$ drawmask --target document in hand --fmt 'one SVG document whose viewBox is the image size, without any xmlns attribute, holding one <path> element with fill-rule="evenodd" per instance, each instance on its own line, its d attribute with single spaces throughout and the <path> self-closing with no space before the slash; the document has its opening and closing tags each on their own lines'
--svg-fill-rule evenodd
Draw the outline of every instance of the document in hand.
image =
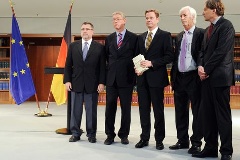
<svg viewBox="0 0 240 160">
<path fill-rule="evenodd" d="M 144 68 L 145 67 L 141 67 L 140 62 L 143 60 L 145 60 L 144 56 L 141 54 L 138 55 L 132 59 L 135 67 L 138 72 L 143 72 L 149 69 L 148 67 Z"/>
</svg>

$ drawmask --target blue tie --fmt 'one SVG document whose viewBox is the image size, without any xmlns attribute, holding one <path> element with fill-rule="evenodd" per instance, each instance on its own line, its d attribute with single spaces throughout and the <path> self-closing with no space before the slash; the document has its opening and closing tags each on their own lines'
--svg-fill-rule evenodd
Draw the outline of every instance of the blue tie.
<svg viewBox="0 0 240 160">
<path fill-rule="evenodd" d="M 88 42 L 86 42 L 84 43 L 83 54 L 83 61 L 85 61 L 88 51 Z"/>
</svg>

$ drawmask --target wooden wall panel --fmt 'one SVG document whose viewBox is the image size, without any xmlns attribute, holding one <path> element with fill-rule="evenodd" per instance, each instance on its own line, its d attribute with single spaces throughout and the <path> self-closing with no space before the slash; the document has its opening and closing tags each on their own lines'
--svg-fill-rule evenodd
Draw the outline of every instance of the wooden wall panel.
<svg viewBox="0 0 240 160">
<path fill-rule="evenodd" d="M 61 43 L 62 37 L 48 38 L 44 37 L 38 38 L 29 38 L 25 37 L 27 38 L 23 38 L 27 55 L 29 61 L 32 74 L 39 102 L 40 101 L 47 101 L 49 93 L 53 75 L 44 73 L 44 68 L 47 67 L 51 67 L 55 66 L 57 58 Z M 35 101 L 35 95 L 28 100 L 31 101 Z M 50 101 L 54 101 L 54 100 L 51 94 L 51 96 Z"/>
</svg>

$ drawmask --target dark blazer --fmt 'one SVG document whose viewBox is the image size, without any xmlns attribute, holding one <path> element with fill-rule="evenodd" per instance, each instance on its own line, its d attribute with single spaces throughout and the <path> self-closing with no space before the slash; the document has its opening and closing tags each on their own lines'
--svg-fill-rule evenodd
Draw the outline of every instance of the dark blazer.
<svg viewBox="0 0 240 160">
<path fill-rule="evenodd" d="M 201 49 L 201 45 L 204 37 L 204 31 L 206 30 L 199 28 L 195 27 L 193 34 L 192 42 L 191 47 L 191 54 L 193 58 L 193 59 L 196 63 L 197 64 L 199 54 Z M 174 85 L 176 78 L 178 70 L 178 60 L 181 49 L 181 44 L 184 32 L 185 31 L 183 31 L 179 33 L 176 38 L 175 45 L 174 58 L 171 71 L 171 84 L 174 91 Z"/>
<path fill-rule="evenodd" d="M 207 28 L 206 30 L 200 56 L 199 57 L 199 66 L 203 66 L 206 73 L 209 77 L 210 82 L 213 87 L 217 87 L 230 86 L 235 84 L 235 74 L 233 58 L 234 43 L 234 39 L 235 31 L 231 22 L 228 20 L 221 17 L 214 26 L 212 33 L 209 40 L 207 40 Z"/>
<path fill-rule="evenodd" d="M 145 81 L 146 80 L 150 88 L 151 87 L 164 87 L 168 85 L 169 85 L 168 75 L 166 67 L 166 64 L 172 62 L 173 58 L 173 51 L 171 34 L 158 28 L 157 32 L 156 32 L 150 45 L 148 50 L 145 49 L 145 40 L 148 32 L 145 32 L 139 36 L 138 45 L 138 54 L 143 54 L 146 60 L 152 61 L 153 67 L 151 67 L 140 76 L 137 76 L 137 85 L 140 86 L 144 85 Z"/>
<path fill-rule="evenodd" d="M 105 44 L 105 49 L 107 61 L 107 78 L 106 85 L 108 86 L 113 86 L 115 79 L 117 84 L 120 87 L 130 87 L 134 85 L 135 83 L 135 75 L 134 67 L 132 59 L 135 56 L 136 52 L 137 35 L 127 30 L 126 31 L 121 47 L 118 49 L 117 45 L 117 41 L 116 32 L 113 33 L 106 37 Z"/>
<path fill-rule="evenodd" d="M 69 45 L 68 53 L 65 66 L 64 75 L 64 83 L 69 82 L 73 83 L 72 84 L 72 91 L 77 92 L 83 92 L 84 90 L 88 93 L 92 93 L 97 92 L 97 88 L 99 84 L 105 84 L 105 70 L 106 64 L 104 50 L 104 46 L 99 43 L 93 40 L 89 48 L 86 59 L 87 60 L 83 61 L 82 42 L 82 39 L 74 42 Z"/>
</svg>

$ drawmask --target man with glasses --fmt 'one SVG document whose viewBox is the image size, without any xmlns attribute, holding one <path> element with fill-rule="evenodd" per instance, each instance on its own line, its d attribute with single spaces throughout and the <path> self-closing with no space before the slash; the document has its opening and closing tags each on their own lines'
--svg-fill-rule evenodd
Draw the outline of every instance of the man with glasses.
<svg viewBox="0 0 240 160">
<path fill-rule="evenodd" d="M 117 107 L 117 102 L 119 97 L 121 109 L 121 123 L 120 128 L 118 132 L 118 136 L 121 140 L 122 144 L 129 144 L 128 136 L 130 131 L 131 113 L 131 107 L 132 93 L 135 82 L 135 78 L 134 67 L 132 59 L 135 55 L 136 51 L 137 35 L 129 31 L 125 28 L 126 20 L 124 13 L 120 12 L 114 12 L 112 15 L 112 21 L 115 32 L 111 34 L 106 38 L 105 43 L 105 50 L 107 62 L 107 70 L 106 93 L 106 101 L 105 124 L 105 131 L 107 138 L 104 143 L 106 145 L 111 145 L 114 141 L 116 135 L 115 130 L 115 119 Z"/>
<path fill-rule="evenodd" d="M 96 142 L 97 116 L 98 92 L 102 92 L 104 90 L 105 78 L 105 72 L 106 62 L 103 45 L 91 39 L 94 32 L 92 23 L 88 22 L 84 22 L 81 27 L 81 35 L 82 39 L 74 42 L 69 45 L 68 53 L 65 66 L 64 75 L 64 82 L 67 90 L 71 92 L 71 101 L 72 107 L 71 113 L 70 128 L 72 135 L 69 140 L 69 142 L 75 142 L 79 140 L 82 133 L 80 129 L 82 117 L 83 107 L 83 102 L 85 107 L 86 113 L 86 128 L 88 140 L 91 144 Z"/>
</svg>

